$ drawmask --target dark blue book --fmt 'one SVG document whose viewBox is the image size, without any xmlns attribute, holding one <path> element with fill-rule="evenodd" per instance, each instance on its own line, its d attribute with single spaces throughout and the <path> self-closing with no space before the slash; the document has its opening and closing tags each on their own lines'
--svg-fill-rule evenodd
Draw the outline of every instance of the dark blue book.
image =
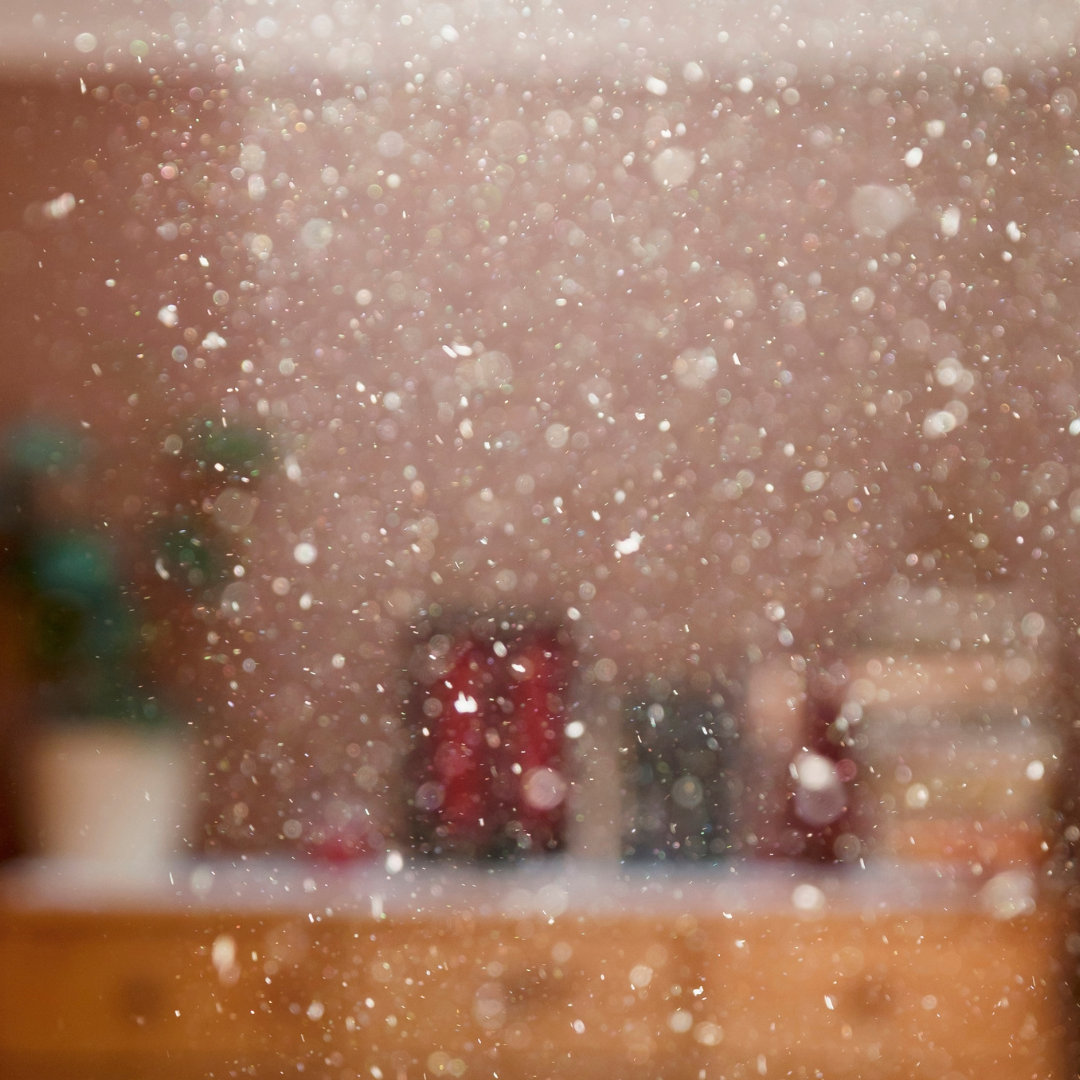
<svg viewBox="0 0 1080 1080">
<path fill-rule="evenodd" d="M 627 772 L 622 856 L 634 860 L 719 860 L 732 854 L 736 817 L 742 785 L 739 776 L 739 729 L 728 694 L 703 692 L 659 682 L 650 687 L 639 687 L 627 694 L 625 743 L 631 758 Z"/>
</svg>

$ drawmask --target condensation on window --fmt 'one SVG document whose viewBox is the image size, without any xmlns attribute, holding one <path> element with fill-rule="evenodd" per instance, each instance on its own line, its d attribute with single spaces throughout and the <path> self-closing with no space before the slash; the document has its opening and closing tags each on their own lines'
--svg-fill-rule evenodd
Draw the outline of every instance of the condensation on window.
<svg viewBox="0 0 1080 1080">
<path fill-rule="evenodd" d="M 666 15 L 566 17 L 546 3 L 484 14 L 438 3 L 378 17 L 344 1 L 299 17 L 260 5 L 171 14 L 155 31 L 63 25 L 78 58 L 1 89 L 0 300 L 5 315 L 4 606 L 21 639 L 5 647 L 16 717 L 7 739 L 19 774 L 34 732 L 59 726 L 146 775 L 146 803 L 178 789 L 169 902 L 200 912 L 235 902 L 247 915 L 199 945 L 220 1016 L 230 993 L 283 1025 L 258 1051 L 323 1077 L 555 1075 L 614 1067 L 638 1076 L 903 1075 L 1065 1075 L 1075 946 L 1075 693 L 1080 404 L 1076 367 L 1080 227 L 1075 52 L 1046 17 L 1020 47 L 886 15 L 866 27 L 763 10 L 731 30 L 699 11 L 680 29 Z M 11 798 L 8 848 L 80 854 L 61 826 L 32 825 Z M 132 730 L 193 764 L 184 779 L 124 748 Z"/>
</svg>

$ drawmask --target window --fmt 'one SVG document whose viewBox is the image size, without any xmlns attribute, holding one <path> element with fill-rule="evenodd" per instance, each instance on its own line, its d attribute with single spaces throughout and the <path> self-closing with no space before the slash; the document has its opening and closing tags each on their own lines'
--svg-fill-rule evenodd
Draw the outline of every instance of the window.
<svg viewBox="0 0 1080 1080">
<path fill-rule="evenodd" d="M 30 12 L 10 35 L 11 74 L 0 90 L 0 298 L 8 360 L 0 370 L 1 664 L 8 681 L 6 851 L 2 905 L 0 1031 L 4 1075 L 176 1067 L 178 1075 L 296 1071 L 337 1080 L 591 1073 L 684 1077 L 1066 1075 L 1074 1047 L 1076 531 L 1080 523 L 1075 268 L 1080 252 L 1072 21 L 1057 8 L 807 18 L 795 11 L 559 9 L 552 4 L 369 6 L 340 2 L 310 11 L 248 2 L 157 15 Z"/>
</svg>

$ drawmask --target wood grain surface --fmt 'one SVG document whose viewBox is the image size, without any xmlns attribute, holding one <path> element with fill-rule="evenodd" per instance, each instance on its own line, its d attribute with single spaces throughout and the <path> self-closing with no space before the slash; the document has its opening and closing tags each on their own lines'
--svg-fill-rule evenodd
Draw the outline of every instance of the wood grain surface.
<svg viewBox="0 0 1080 1080">
<path fill-rule="evenodd" d="M 1063 919 L 1047 909 L 1006 923 L 968 911 L 810 918 L 773 914 L 644 917 L 479 918 L 464 914 L 376 919 L 281 912 L 271 915 L 102 914 L 8 911 L 0 924 L 0 1076 L 115 1080 L 156 1077 L 296 1076 L 328 1078 L 513 1077 L 817 1077 L 1064 1078 L 1069 1011 L 1062 993 Z"/>
</svg>

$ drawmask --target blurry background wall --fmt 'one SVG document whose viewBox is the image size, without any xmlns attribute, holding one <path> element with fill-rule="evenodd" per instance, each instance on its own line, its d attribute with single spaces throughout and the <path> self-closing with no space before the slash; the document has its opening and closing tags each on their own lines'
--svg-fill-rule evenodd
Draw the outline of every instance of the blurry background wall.
<svg viewBox="0 0 1080 1080">
<path fill-rule="evenodd" d="M 82 41 L 79 62 L 49 63 L 3 89 L 4 184 L 0 186 L 0 314 L 5 330 L 0 392 L 13 488 L 3 658 L 12 686 L 6 722 L 12 747 L 30 715 L 92 707 L 103 655 L 115 706 L 198 729 L 204 768 L 198 849 L 298 847 L 362 813 L 391 841 L 405 828 L 393 777 L 406 748 L 403 724 L 413 653 L 449 616 L 535 610 L 573 636 L 577 666 L 567 710 L 585 729 L 577 744 L 579 845 L 610 851 L 625 686 L 653 679 L 744 698 L 752 669 L 777 657 L 827 710 L 846 696 L 848 654 L 874 640 L 865 608 L 945 604 L 987 590 L 1002 598 L 993 647 L 1020 652 L 1048 642 L 1060 669 L 1074 665 L 1076 570 L 1070 554 L 1079 518 L 1076 258 L 1080 256 L 1073 58 L 1045 46 L 1013 64 L 979 50 L 873 65 L 858 57 L 808 69 L 710 33 L 709 59 L 653 59 L 643 43 L 571 72 L 536 46 L 527 77 L 506 79 L 460 59 L 452 21 L 421 28 L 427 51 L 379 52 L 336 6 L 303 32 L 349 42 L 347 63 L 282 71 L 278 28 L 252 21 L 253 46 L 214 49 L 226 31 L 172 10 L 164 40 Z M 53 692 L 39 656 L 39 577 L 19 577 L 27 536 L 76 536 L 123 597 L 124 642 L 88 658 L 84 683 Z M 951 649 L 955 622 L 945 618 L 928 648 Z"/>
</svg>

